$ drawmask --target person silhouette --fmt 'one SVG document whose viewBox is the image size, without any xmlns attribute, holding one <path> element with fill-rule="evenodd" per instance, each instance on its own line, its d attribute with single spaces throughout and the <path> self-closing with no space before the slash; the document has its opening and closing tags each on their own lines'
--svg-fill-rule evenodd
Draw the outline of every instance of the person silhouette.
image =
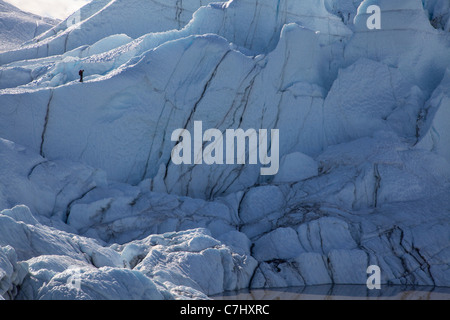
<svg viewBox="0 0 450 320">
<path fill-rule="evenodd" d="M 80 82 L 83 82 L 83 78 L 84 70 L 80 70 L 79 73 L 80 78 Z"/>
</svg>

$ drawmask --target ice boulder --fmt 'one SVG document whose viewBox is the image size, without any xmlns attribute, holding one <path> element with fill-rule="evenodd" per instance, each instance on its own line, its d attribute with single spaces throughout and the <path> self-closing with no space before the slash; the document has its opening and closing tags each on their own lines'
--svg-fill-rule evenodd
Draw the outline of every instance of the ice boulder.
<svg viewBox="0 0 450 320">
<path fill-rule="evenodd" d="M 280 210 L 284 204 L 284 196 L 280 189 L 276 186 L 262 186 L 260 187 L 254 188 L 244 195 L 240 208 L 240 218 L 243 223 L 252 223 L 260 221 L 262 219 L 268 219 L 271 214 L 276 216 L 280 214 Z"/>
<path fill-rule="evenodd" d="M 24 223 L 22 220 L 29 222 L 35 222 L 28 208 L 22 206 L 18 206 L 10 210 L 4 210 L 0 212 L 0 245 L 13 247 L 18 257 L 19 261 L 27 260 L 40 255 L 58 255 L 65 256 L 101 267 L 105 266 L 120 267 L 124 266 L 123 261 L 118 253 L 111 249 L 104 247 L 98 242 L 92 239 L 80 237 L 70 233 L 51 228 L 41 224 L 32 225 Z"/>
<path fill-rule="evenodd" d="M 19 262 L 15 250 L 10 246 L 0 246 L 0 296 L 4 299 L 14 299 L 18 292 L 17 287 L 21 285 L 23 280 L 27 274 L 28 270 L 28 265 L 23 262 Z"/>
<path fill-rule="evenodd" d="M 318 175 L 318 165 L 316 161 L 310 157 L 300 152 L 289 154 L 283 157 L 280 164 L 280 170 L 273 180 L 274 183 L 289 183 L 301 181 Z"/>
<path fill-rule="evenodd" d="M 1 211 L 0 214 L 11 217 L 12 218 L 16 221 L 18 222 L 22 222 L 29 225 L 35 225 L 39 224 L 38 220 L 33 216 L 30 210 L 27 206 L 23 205 L 19 205 L 11 209 Z"/>
<path fill-rule="evenodd" d="M 98 269 L 92 269 L 72 268 L 57 274 L 39 290 L 39 295 L 35 298 L 41 300 L 162 300 L 165 298 L 169 299 L 172 297 L 168 292 L 161 289 L 150 279 L 139 272 L 127 269 L 104 268 Z"/>
<path fill-rule="evenodd" d="M 39 297 L 39 290 L 51 281 L 53 277 L 54 277 L 60 273 L 67 271 L 68 273 L 79 274 L 81 273 L 81 267 L 83 271 L 92 270 L 96 268 L 87 262 L 67 256 L 61 255 L 47 255 L 43 255 L 37 256 L 25 261 L 28 266 L 28 273 L 21 285 L 21 289 L 16 298 L 18 300 L 37 300 Z M 68 288 L 71 285 L 75 285 L 79 282 L 71 282 L 67 281 Z M 75 289 L 77 287 L 71 287 Z"/>
<path fill-rule="evenodd" d="M 314 252 L 327 254 L 334 249 L 353 249 L 358 247 L 352 236 L 352 231 L 349 226 L 345 221 L 339 219 L 328 217 L 324 217 L 301 225 L 297 230 L 301 245 L 307 252 Z"/>
<path fill-rule="evenodd" d="M 267 262 L 261 262 L 258 266 L 252 279 L 251 288 L 272 288 L 295 287 L 301 287 L 305 285 L 305 282 L 293 263 L 281 260 L 275 260 Z"/>
<path fill-rule="evenodd" d="M 181 232 L 174 232 L 158 235 L 154 235 L 122 245 L 115 244 L 109 247 L 93 247 L 90 239 L 85 238 L 73 239 L 72 246 L 84 253 L 84 257 L 74 254 L 57 252 L 41 246 L 48 253 L 37 254 L 26 261 L 28 273 L 21 283 L 21 289 L 17 299 L 70 300 L 87 299 L 103 300 L 132 299 L 148 299 L 152 300 L 171 299 L 207 299 L 209 295 L 217 294 L 227 290 L 236 290 L 248 287 L 257 264 L 256 260 L 242 250 L 239 244 L 235 244 L 236 250 L 224 245 L 219 241 L 211 237 L 210 232 L 205 229 L 197 229 Z M 118 256 L 121 263 L 108 265 L 106 256 L 112 261 Z"/>
<path fill-rule="evenodd" d="M 297 232 L 291 228 L 279 228 L 263 236 L 255 242 L 255 245 L 253 249 L 253 256 L 259 261 L 268 261 L 276 259 L 292 259 L 300 255 L 304 251 L 300 244 Z"/>
<path fill-rule="evenodd" d="M 221 242 L 231 248 L 236 252 L 240 254 L 244 254 L 249 256 L 251 255 L 251 251 L 252 243 L 244 233 L 234 230 L 221 235 L 217 238 L 217 239 L 221 241 Z"/>
<path fill-rule="evenodd" d="M 141 256 L 141 261 L 132 269 L 141 272 L 150 278 L 161 283 L 169 283 L 173 286 L 190 287 L 208 295 L 212 295 L 231 290 L 237 290 L 248 287 L 252 275 L 257 263 L 252 257 L 236 253 L 228 247 L 223 245 L 218 241 L 212 238 L 206 229 L 196 229 L 182 232 L 151 236 L 135 243 L 140 244 L 141 248 L 144 243 L 147 248 L 145 252 L 141 250 L 134 251 Z M 127 253 L 128 258 L 132 257 Z"/>
</svg>

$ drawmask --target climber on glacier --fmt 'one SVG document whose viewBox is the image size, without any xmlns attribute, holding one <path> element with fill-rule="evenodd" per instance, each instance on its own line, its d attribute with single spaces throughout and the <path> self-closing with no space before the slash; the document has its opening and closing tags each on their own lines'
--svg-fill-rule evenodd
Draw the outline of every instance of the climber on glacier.
<svg viewBox="0 0 450 320">
<path fill-rule="evenodd" d="M 83 82 L 83 78 L 84 70 L 79 70 L 80 82 Z"/>
</svg>

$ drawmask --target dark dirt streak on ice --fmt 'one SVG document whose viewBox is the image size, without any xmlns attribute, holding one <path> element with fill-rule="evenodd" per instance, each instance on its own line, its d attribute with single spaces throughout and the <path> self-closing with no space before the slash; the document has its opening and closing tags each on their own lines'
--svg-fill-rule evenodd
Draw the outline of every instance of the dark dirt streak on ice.
<svg viewBox="0 0 450 320">
<path fill-rule="evenodd" d="M 50 97 L 47 105 L 45 118 L 44 123 L 44 125 L 41 137 L 40 154 L 41 156 L 45 158 L 44 148 L 45 138 L 46 133 L 48 125 L 50 113 L 50 109 L 51 103 L 53 99 L 54 94 L 54 90 L 52 88 L 51 90 Z"/>
</svg>

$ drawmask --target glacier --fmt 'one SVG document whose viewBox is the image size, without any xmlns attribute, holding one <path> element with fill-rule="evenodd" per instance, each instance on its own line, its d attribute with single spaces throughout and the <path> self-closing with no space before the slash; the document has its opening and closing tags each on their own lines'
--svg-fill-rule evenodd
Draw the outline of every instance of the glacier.
<svg viewBox="0 0 450 320">
<path fill-rule="evenodd" d="M 197 0 L 95 0 L 81 8 L 77 24 L 68 20 L 14 49 L 0 54 L 0 299 L 205 299 L 224 292 L 249 288 L 271 288 L 331 284 L 366 285 L 368 265 L 379 265 L 382 285 L 418 285 L 450 287 L 450 49 L 450 5 L 448 0 L 232 0 L 225 2 Z M 171 160 L 171 133 L 179 127 L 194 132 L 194 121 L 202 121 L 205 128 L 230 129 L 280 129 L 280 170 L 276 176 L 260 176 L 261 165 L 175 165 Z M 381 30 L 367 29 L 367 8 L 372 5 L 381 7 Z M 80 68 L 85 70 L 85 83 L 77 81 Z"/>
<path fill-rule="evenodd" d="M 13 50 L 19 48 L 24 43 L 30 41 L 38 36 L 55 27 L 61 21 L 45 17 L 41 17 L 21 10 L 7 2 L 3 1 L 0 1 L 0 52 Z"/>
</svg>

